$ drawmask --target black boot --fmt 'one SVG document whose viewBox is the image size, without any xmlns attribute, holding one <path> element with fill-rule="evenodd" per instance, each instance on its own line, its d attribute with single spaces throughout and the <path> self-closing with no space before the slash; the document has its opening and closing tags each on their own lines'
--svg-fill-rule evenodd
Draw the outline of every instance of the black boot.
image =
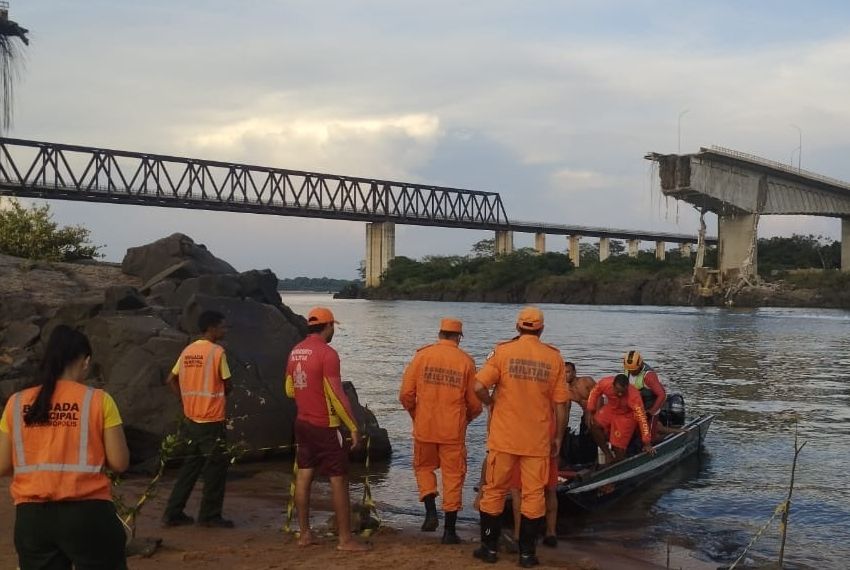
<svg viewBox="0 0 850 570">
<path fill-rule="evenodd" d="M 474 557 L 479 559 L 486 563 L 492 564 L 498 562 L 498 545 L 501 532 L 501 522 L 500 518 L 481 511 L 480 516 L 481 544 L 473 553 Z"/>
<path fill-rule="evenodd" d="M 436 494 L 430 494 L 424 497 L 423 501 L 426 511 L 424 521 L 420 529 L 425 532 L 434 532 L 438 527 L 438 517 L 436 507 Z"/>
<path fill-rule="evenodd" d="M 462 542 L 460 538 L 456 533 L 456 528 L 457 512 L 455 511 L 444 513 L 444 532 L 441 540 L 442 544 L 459 544 Z"/>
<path fill-rule="evenodd" d="M 536 542 L 540 527 L 543 518 L 531 519 L 522 516 L 521 520 L 519 538 L 519 566 L 525 568 L 530 568 L 539 565 L 540 563 L 536 555 Z"/>
</svg>

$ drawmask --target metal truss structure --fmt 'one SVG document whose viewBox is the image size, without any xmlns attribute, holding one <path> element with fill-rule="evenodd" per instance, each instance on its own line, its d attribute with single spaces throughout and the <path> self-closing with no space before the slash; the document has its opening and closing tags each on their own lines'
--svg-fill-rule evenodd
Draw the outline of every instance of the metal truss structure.
<svg viewBox="0 0 850 570">
<path fill-rule="evenodd" d="M 509 223 L 499 194 L 435 186 L 282 169 L 206 160 L 6 138 L 0 138 L 0 194 L 29 197 L 213 210 L 374 222 L 382 222 L 475 229 L 507 229 Z"/>
</svg>

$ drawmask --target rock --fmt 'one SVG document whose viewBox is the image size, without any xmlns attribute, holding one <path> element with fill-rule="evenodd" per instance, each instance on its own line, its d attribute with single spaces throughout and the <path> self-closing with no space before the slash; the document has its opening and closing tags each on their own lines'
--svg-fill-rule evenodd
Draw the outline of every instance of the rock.
<svg viewBox="0 0 850 570">
<path fill-rule="evenodd" d="M 105 291 L 104 310 L 111 312 L 120 311 L 135 310 L 143 308 L 147 306 L 145 300 L 135 287 L 124 285 L 110 287 Z"/>
<path fill-rule="evenodd" d="M 176 233 L 146 245 L 129 249 L 122 263 L 122 271 L 127 274 L 140 277 L 148 286 L 153 277 L 166 271 L 184 271 L 187 277 L 209 274 L 228 274 L 237 273 L 235 269 L 228 263 L 212 255 L 203 245 L 197 244 L 189 237 L 180 233 Z M 182 267 L 173 269 L 177 265 L 186 263 Z"/>
<path fill-rule="evenodd" d="M 147 280 L 142 287 L 142 292 L 147 292 L 158 284 L 166 280 L 175 280 L 179 282 L 187 278 L 194 276 L 194 272 L 191 268 L 192 264 L 191 260 L 185 260 L 170 266 L 166 268 Z"/>
<path fill-rule="evenodd" d="M 180 282 L 172 279 L 166 279 L 158 282 L 148 289 L 147 298 L 146 300 L 148 304 L 160 306 L 167 306 L 172 304 L 172 298 Z"/>
<path fill-rule="evenodd" d="M 15 321 L 7 326 L 2 335 L 2 341 L 0 341 L 0 346 L 11 348 L 24 348 L 33 344 L 38 340 L 40 333 L 40 328 L 31 322 L 21 321 Z"/>
<path fill-rule="evenodd" d="M 177 306 L 183 306 L 196 294 L 201 294 L 220 297 L 229 297 L 238 298 L 242 297 L 242 286 L 238 275 L 204 275 L 199 277 L 191 278 L 184 280 L 177 288 L 171 299 L 171 304 Z"/>
</svg>

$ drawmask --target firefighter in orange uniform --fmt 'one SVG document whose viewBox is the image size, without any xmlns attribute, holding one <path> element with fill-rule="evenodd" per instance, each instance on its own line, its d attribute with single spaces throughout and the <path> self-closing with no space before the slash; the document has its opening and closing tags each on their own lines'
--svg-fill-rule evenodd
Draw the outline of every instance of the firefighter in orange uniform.
<svg viewBox="0 0 850 570">
<path fill-rule="evenodd" d="M 635 387 L 630 385 L 628 377 L 623 373 L 613 377 L 602 378 L 591 391 L 587 405 L 592 433 L 597 443 L 609 462 L 617 461 L 623 459 L 636 427 L 639 428 L 643 445 L 643 450 L 652 455 L 656 453 L 651 444 L 650 432 L 640 393 Z M 606 400 L 603 406 L 602 395 Z M 609 441 L 612 449 L 608 449 Z"/>
<path fill-rule="evenodd" d="M 16 506 L 14 539 L 21 570 L 104 568 L 126 570 L 125 534 L 112 501 L 110 480 L 104 472 L 104 467 L 119 473 L 129 466 L 129 454 L 118 409 L 111 397 L 105 392 L 82 384 L 86 378 L 92 353 L 88 339 L 79 332 L 61 324 L 53 330 L 47 342 L 38 385 L 13 394 L 7 402 L 0 421 L 0 477 L 12 473 L 11 495 Z"/>
<path fill-rule="evenodd" d="M 170 496 L 162 519 L 164 526 L 178 526 L 194 523 L 193 518 L 183 513 L 186 503 L 199 476 L 203 477 L 203 491 L 197 524 L 208 527 L 233 528 L 233 522 L 222 517 L 227 468 L 230 462 L 226 452 L 226 395 L 231 392 L 230 372 L 224 349 L 218 343 L 225 335 L 227 330 L 224 315 L 215 311 L 205 311 L 199 316 L 198 327 L 203 337 L 184 348 L 166 382 L 181 399 L 185 418 L 181 431 L 187 454 Z"/>
<path fill-rule="evenodd" d="M 437 342 L 419 349 L 404 372 L 399 399 L 413 420 L 414 452 L 413 464 L 419 491 L 419 500 L 425 504 L 426 512 L 422 531 L 434 532 L 438 526 L 436 503 L 437 489 L 436 468 L 441 470 L 443 486 L 443 510 L 445 514 L 443 544 L 459 544 L 460 540 L 456 533 L 457 512 L 462 508 L 462 489 L 467 467 L 467 456 L 465 442 L 467 425 L 482 412 L 482 404 L 474 392 L 476 368 L 473 359 L 458 346 L 462 335 L 462 322 L 456 319 L 445 318 L 441 320 Z"/>
<path fill-rule="evenodd" d="M 550 458 L 557 456 L 566 426 L 566 403 L 570 400 L 566 383 L 564 362 L 558 349 L 539 340 L 544 327 L 543 312 L 533 307 L 525 307 L 518 315 L 516 326 L 519 336 L 510 341 L 499 343 L 477 375 L 476 393 L 484 404 L 492 406 L 485 480 L 480 501 L 481 545 L 473 555 L 487 563 L 496 563 L 498 542 L 501 532 L 501 518 L 515 465 L 519 463 L 521 484 L 521 518 L 519 540 L 519 563 L 523 568 L 539 565 L 536 555 L 536 539 L 546 511 L 544 489 L 549 478 Z M 551 434 L 551 418 L 553 407 L 555 411 L 555 436 Z M 492 398 L 488 390 L 497 386 L 496 397 Z"/>
</svg>

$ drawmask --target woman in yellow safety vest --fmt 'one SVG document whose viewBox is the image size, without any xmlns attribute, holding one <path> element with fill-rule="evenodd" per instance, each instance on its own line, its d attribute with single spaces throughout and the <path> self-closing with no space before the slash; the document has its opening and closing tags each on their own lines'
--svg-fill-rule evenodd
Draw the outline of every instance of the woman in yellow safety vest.
<svg viewBox="0 0 850 570">
<path fill-rule="evenodd" d="M 88 372 L 92 350 L 86 335 L 61 324 L 50 335 L 36 385 L 12 395 L 7 402 L 0 421 L 0 475 L 13 474 L 10 490 L 16 507 L 14 538 L 21 570 L 39 569 L 126 570 L 125 535 L 111 499 L 110 481 L 103 469 L 121 472 L 129 466 L 129 454 L 119 412 L 114 401 L 106 392 L 83 384 Z"/>
</svg>

